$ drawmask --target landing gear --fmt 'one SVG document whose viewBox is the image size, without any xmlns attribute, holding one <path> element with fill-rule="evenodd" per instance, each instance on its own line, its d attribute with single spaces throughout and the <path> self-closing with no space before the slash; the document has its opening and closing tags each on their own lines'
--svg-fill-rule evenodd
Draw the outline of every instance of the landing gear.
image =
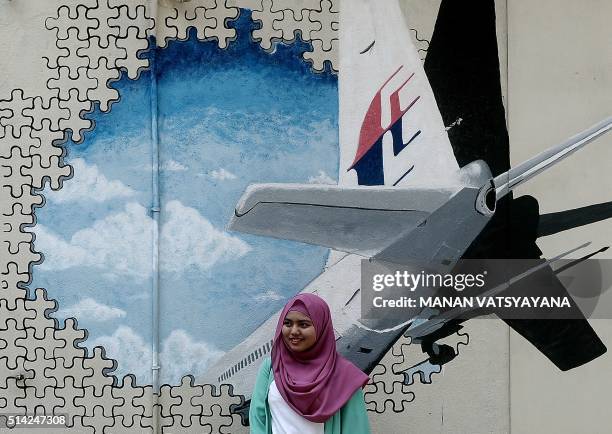
<svg viewBox="0 0 612 434">
<path fill-rule="evenodd" d="M 453 347 L 445 344 L 437 344 L 431 341 L 423 342 L 421 345 L 423 352 L 428 354 L 430 363 L 436 365 L 443 365 L 449 362 L 454 359 L 457 355 Z"/>
<path fill-rule="evenodd" d="M 438 344 L 436 341 L 443 339 L 459 331 L 462 327 L 459 320 L 451 320 L 440 329 L 417 342 L 421 344 L 422 351 L 428 355 L 431 364 L 439 365 L 443 365 L 454 359 L 457 355 L 457 353 L 453 347 L 445 344 Z"/>
</svg>

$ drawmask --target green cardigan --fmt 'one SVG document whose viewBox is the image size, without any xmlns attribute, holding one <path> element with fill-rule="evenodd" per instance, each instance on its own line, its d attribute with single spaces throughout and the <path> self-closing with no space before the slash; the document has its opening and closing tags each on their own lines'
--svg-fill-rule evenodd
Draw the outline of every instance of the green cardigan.
<svg viewBox="0 0 612 434">
<path fill-rule="evenodd" d="M 362 390 L 360 387 L 340 410 L 324 423 L 324 434 L 371 434 Z M 249 414 L 250 434 L 272 434 L 271 415 L 267 399 L 269 387 L 274 379 L 271 370 L 271 361 L 270 357 L 266 357 L 263 361 L 257 377 L 251 400 Z"/>
</svg>

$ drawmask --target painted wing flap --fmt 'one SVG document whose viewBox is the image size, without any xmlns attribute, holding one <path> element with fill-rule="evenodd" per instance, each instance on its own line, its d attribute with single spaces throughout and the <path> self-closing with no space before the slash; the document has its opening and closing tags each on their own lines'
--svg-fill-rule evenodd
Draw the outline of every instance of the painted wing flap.
<svg viewBox="0 0 612 434">
<path fill-rule="evenodd" d="M 415 227 L 432 212 L 444 204 L 453 195 L 454 191 L 439 189 L 406 189 L 379 187 L 363 187 L 343 188 L 335 186 L 289 184 L 262 184 L 249 187 L 238 204 L 228 229 L 247 233 L 297 241 L 327 247 L 346 252 L 357 253 L 368 256 L 382 249 L 399 236 Z"/>
<path fill-rule="evenodd" d="M 526 339 L 556 365 L 560 370 L 565 371 L 582 365 L 591 361 L 605 353 L 607 349 L 571 297 L 562 283 L 553 273 L 554 272 L 548 267 L 541 271 L 548 283 L 546 287 L 546 294 L 537 294 L 552 297 L 569 297 L 571 302 L 571 312 L 567 312 L 569 319 L 546 318 L 544 311 L 541 319 L 503 319 L 509 326 Z M 527 279 L 524 287 L 515 284 L 504 295 L 524 294 L 533 289 L 533 284 Z M 540 277 L 534 275 L 534 279 L 540 279 Z"/>
</svg>

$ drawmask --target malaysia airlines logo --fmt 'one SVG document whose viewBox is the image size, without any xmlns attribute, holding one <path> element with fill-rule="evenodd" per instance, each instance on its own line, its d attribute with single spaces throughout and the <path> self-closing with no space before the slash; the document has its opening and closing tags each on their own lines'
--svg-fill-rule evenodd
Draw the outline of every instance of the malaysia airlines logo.
<svg viewBox="0 0 612 434">
<path fill-rule="evenodd" d="M 348 170 L 356 169 L 359 185 L 385 185 L 383 158 L 383 137 L 389 131 L 391 132 L 393 147 L 393 156 L 396 157 L 401 152 L 421 134 L 421 129 L 414 132 L 408 140 L 404 142 L 403 133 L 403 117 L 419 100 L 421 96 L 411 97 L 403 110 L 400 104 L 400 93 L 408 84 L 415 74 L 410 74 L 405 80 L 401 81 L 396 78 L 403 67 L 402 65 L 383 83 L 374 96 L 368 108 L 361 126 L 358 145 L 354 160 Z M 383 118 L 383 93 L 389 95 L 390 121 L 386 126 L 382 126 Z M 393 185 L 397 185 L 414 167 L 414 165 L 398 179 L 393 181 Z M 394 87 L 389 85 L 392 81 L 399 83 Z"/>
</svg>

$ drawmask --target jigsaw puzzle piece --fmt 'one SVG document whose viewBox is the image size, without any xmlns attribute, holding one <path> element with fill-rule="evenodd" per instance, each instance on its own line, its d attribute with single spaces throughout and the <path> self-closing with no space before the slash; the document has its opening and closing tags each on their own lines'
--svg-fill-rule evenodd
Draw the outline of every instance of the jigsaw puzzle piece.
<svg viewBox="0 0 612 434">
<path fill-rule="evenodd" d="M 209 408 L 205 408 L 200 418 L 200 424 L 203 426 L 210 426 L 213 433 L 238 433 L 239 431 L 246 432 L 240 422 L 240 417 L 236 414 L 227 414 L 219 404 L 212 404 Z"/>
<path fill-rule="evenodd" d="M 58 96 L 61 101 L 67 101 L 76 96 L 77 101 L 87 101 L 87 91 L 91 89 L 95 89 L 97 85 L 96 81 L 88 76 L 86 67 L 81 67 L 76 71 L 72 71 L 66 66 L 61 66 L 55 70 L 55 75 L 47 80 L 47 87 L 51 90 L 56 90 Z M 76 95 L 72 95 L 74 90 L 76 91 Z M 71 72 L 75 74 L 75 76 L 71 76 Z"/>
<path fill-rule="evenodd" d="M 2 225 L 3 239 L 4 243 L 8 244 L 8 253 L 15 255 L 19 252 L 21 243 L 31 244 L 33 239 L 32 233 L 24 231 L 22 231 L 22 228 L 33 225 L 34 219 L 31 214 L 24 214 L 19 210 L 24 211 L 20 204 L 14 202 L 13 211 L 11 214 L 5 214 L 0 217 L 0 222 Z"/>
<path fill-rule="evenodd" d="M 317 39 L 311 41 L 313 49 L 312 51 L 307 51 L 303 53 L 303 57 L 306 61 L 310 62 L 313 69 L 318 72 L 322 72 L 325 71 L 325 65 L 328 61 L 332 70 L 338 72 L 338 50 L 339 40 L 337 39 L 330 40 L 331 46 L 331 50 L 325 50 L 323 41 Z"/>
<path fill-rule="evenodd" d="M 379 413 L 383 413 L 389 411 L 400 412 L 404 411 L 406 405 L 415 400 L 415 395 L 407 386 L 400 382 L 394 382 L 389 385 L 382 382 L 376 382 L 371 387 L 364 397 L 367 409 Z"/>
<path fill-rule="evenodd" d="M 34 363 L 39 355 L 36 351 L 41 350 L 43 359 L 51 360 L 53 359 L 55 350 L 61 343 L 54 339 L 54 328 L 48 327 L 50 328 L 45 329 L 45 336 L 41 339 L 37 339 L 35 336 L 35 330 L 29 326 L 24 329 L 25 333 L 23 336 L 19 336 L 16 341 L 16 345 L 26 349 L 26 359 Z M 48 385 L 54 385 L 57 383 L 53 382 L 52 384 L 45 384 Z M 42 370 L 43 372 L 47 365 L 45 365 Z"/>
<path fill-rule="evenodd" d="M 33 108 L 33 102 L 34 98 L 25 96 L 23 89 L 13 89 L 11 92 L 11 99 L 0 99 L 0 125 L 6 128 L 9 124 L 12 128 L 12 136 L 19 138 L 23 133 L 21 128 L 28 128 L 32 126 L 32 119 L 24 114 L 23 112 Z"/>
<path fill-rule="evenodd" d="M 0 274 L 0 298 L 5 300 L 9 309 L 16 309 L 16 300 L 25 298 L 27 291 L 25 288 L 20 287 L 21 284 L 25 284 L 29 282 L 29 273 L 19 273 L 16 263 L 7 263 L 7 271 Z"/>
<path fill-rule="evenodd" d="M 24 305 L 26 309 L 32 311 L 36 314 L 34 318 L 26 318 L 23 323 L 25 327 L 33 328 L 35 339 L 41 339 L 45 337 L 45 330 L 49 328 L 55 328 L 56 324 L 54 319 L 47 315 L 57 309 L 57 302 L 52 299 L 48 299 L 46 290 L 42 288 L 36 288 L 34 299 L 25 300 Z"/>
<path fill-rule="evenodd" d="M 440 373 L 442 370 L 442 366 L 433 364 L 428 360 L 426 360 L 402 372 L 405 375 L 404 384 L 409 385 L 414 384 L 414 376 L 418 374 L 420 383 L 425 384 L 429 384 L 433 382 L 431 378 L 434 373 Z"/>
<path fill-rule="evenodd" d="M 108 27 L 116 29 L 116 35 L 120 38 L 126 38 L 129 30 L 133 28 L 137 30 L 137 36 L 139 39 L 146 40 L 150 35 L 154 27 L 154 19 L 150 17 L 144 4 L 138 5 L 132 5 L 132 9 L 130 11 L 130 6 L 124 4 L 118 7 L 118 13 L 116 17 L 111 17 L 107 19 Z"/>
<path fill-rule="evenodd" d="M 206 6 L 201 6 L 194 9 L 194 14 L 193 18 L 189 16 L 189 12 L 186 12 L 186 17 L 190 22 L 190 26 L 196 27 L 197 35 L 198 40 L 205 40 L 211 36 L 207 36 L 207 29 L 212 29 L 218 24 L 215 18 L 207 16 L 207 9 L 214 8 L 215 4 L 214 0 L 208 0 Z M 186 29 L 185 28 L 185 33 L 184 37 L 187 38 Z"/>
<path fill-rule="evenodd" d="M 111 390 L 112 395 L 116 398 L 122 400 L 122 404 L 114 410 L 115 417 L 121 417 L 121 423 L 125 428 L 133 427 L 137 428 L 139 424 L 135 422 L 136 416 L 142 416 L 144 413 L 144 405 L 140 404 L 136 406 L 136 400 L 143 397 L 145 392 L 143 387 L 136 386 L 135 376 L 131 375 L 124 376 L 120 386 L 114 387 Z"/>
<path fill-rule="evenodd" d="M 65 131 L 70 130 L 71 132 L 72 139 L 75 143 L 79 143 L 83 140 L 82 131 L 92 129 L 92 122 L 87 119 L 83 119 L 83 114 L 91 112 L 92 108 L 92 104 L 91 101 L 80 101 L 78 98 L 78 91 L 74 89 L 69 90 L 70 98 L 65 101 L 60 101 L 60 106 L 68 110 L 70 114 L 69 118 L 60 120 L 60 129 Z"/>
<path fill-rule="evenodd" d="M 182 377 L 181 385 L 170 389 L 171 396 L 182 399 L 180 403 L 171 405 L 169 410 L 169 414 L 173 415 L 176 423 L 183 427 L 190 427 L 192 422 L 192 416 L 199 416 L 201 413 L 201 407 L 193 403 L 192 399 L 203 395 L 203 388 L 199 385 L 194 385 L 194 377 L 190 375 Z"/>
<path fill-rule="evenodd" d="M 329 52 L 333 49 L 332 41 L 338 39 L 339 13 L 332 12 L 333 6 L 332 2 L 329 0 L 321 0 L 321 10 L 310 11 L 309 18 L 312 22 L 316 22 L 320 28 L 310 31 L 309 38 L 311 41 L 320 40 L 322 50 Z"/>
<path fill-rule="evenodd" d="M 206 38 L 213 38 L 217 39 L 219 48 L 227 48 L 229 42 L 237 38 L 236 30 L 227 26 L 228 22 L 235 19 L 239 16 L 239 9 L 232 7 L 228 7 L 226 4 L 226 0 L 216 0 L 216 7 L 207 9 L 204 11 L 206 18 L 213 19 L 216 24 L 212 27 L 207 27 L 204 32 Z"/>
<path fill-rule="evenodd" d="M 25 398 L 26 392 L 25 388 L 23 385 L 22 381 L 18 380 L 13 376 L 7 380 L 6 379 L 7 387 L 0 389 L 1 396 L 6 397 L 6 399 L 0 401 L 0 411 L 4 414 L 12 414 L 25 415 L 25 408 L 17 405 L 17 400 Z M 0 374 L 3 368 L 2 358 L 0 358 Z M 0 377 L 0 387 L 2 384 L 2 377 Z"/>
<path fill-rule="evenodd" d="M 76 319 L 72 318 L 67 318 L 64 322 L 64 328 L 56 328 L 54 331 L 54 337 L 58 344 L 54 351 L 53 358 L 59 358 L 70 363 L 67 367 L 71 367 L 75 359 L 83 359 L 86 355 L 86 349 L 78 345 L 85 340 L 87 336 L 87 331 L 78 329 L 78 325 Z"/>
<path fill-rule="evenodd" d="M 9 387 L 7 381 L 12 378 L 15 379 L 19 374 L 26 378 L 34 377 L 34 372 L 26 370 L 24 366 L 25 361 L 26 349 L 16 345 L 15 338 L 9 334 L 14 332 L 10 330 L 8 331 L 0 331 L 0 347 L 5 346 L 2 350 L 5 355 L 0 358 L 0 389 L 5 389 Z M 12 350 L 16 352 L 13 354 L 8 352 Z"/>
<path fill-rule="evenodd" d="M 64 400 L 55 394 L 56 389 L 52 386 L 46 387 L 41 396 L 37 396 L 32 387 L 26 385 L 24 388 L 24 395 L 15 399 L 15 405 L 24 409 L 24 413 L 28 415 L 39 414 L 46 414 L 51 415 L 56 411 L 55 409 L 64 405 Z"/>
<path fill-rule="evenodd" d="M 115 60 L 117 68 L 124 68 L 127 72 L 128 77 L 133 80 L 137 79 L 141 70 L 149 67 L 149 60 L 139 57 L 142 52 L 146 51 L 149 47 L 149 41 L 146 39 L 140 39 L 138 36 L 138 29 L 131 26 L 128 30 L 126 37 L 117 39 L 116 42 L 117 47 L 123 50 L 126 54 L 125 58 Z"/>
<path fill-rule="evenodd" d="M 46 375 L 55 378 L 57 383 L 56 387 L 61 388 L 66 387 L 67 378 L 74 378 L 74 385 L 82 389 L 84 379 L 88 378 L 94 375 L 93 369 L 84 367 L 83 364 L 84 358 L 75 358 L 67 362 L 64 358 L 58 357 L 54 359 L 55 363 L 54 367 L 46 369 Z"/>
<path fill-rule="evenodd" d="M 307 18 L 303 19 L 301 18 L 296 18 L 296 11 L 289 9 L 282 11 L 283 15 L 283 19 L 279 21 L 275 21 L 273 25 L 276 30 L 281 30 L 283 41 L 291 43 L 291 42 L 295 41 L 297 35 L 299 34 L 303 40 L 308 40 L 311 32 L 320 28 L 320 24 L 312 21 L 308 18 L 310 11 L 302 12 Z"/>
<path fill-rule="evenodd" d="M 282 39 L 283 31 L 275 29 L 274 25 L 275 21 L 279 21 L 283 19 L 284 15 L 282 11 L 272 12 L 272 0 L 262 0 L 262 11 L 253 11 L 252 16 L 253 21 L 258 22 L 260 26 L 258 29 L 253 30 L 252 35 L 253 40 L 259 43 L 262 48 L 266 51 L 273 51 L 273 43 L 278 40 Z"/>
<path fill-rule="evenodd" d="M 24 328 L 25 321 L 34 319 L 36 315 L 36 312 L 25 308 L 25 299 L 18 299 L 15 301 L 16 309 L 9 309 L 6 300 L 0 299 L 0 329 L 9 329 L 8 319 L 13 320 L 17 322 L 17 328 Z"/>
<path fill-rule="evenodd" d="M 50 358 L 45 358 L 45 349 L 38 347 L 33 349 L 34 353 L 29 349 L 24 364 L 24 370 L 34 372 L 33 377 L 29 377 L 24 381 L 29 390 L 27 396 L 33 395 L 36 398 L 44 398 L 47 392 L 47 388 L 53 389 L 56 385 L 55 379 L 45 376 L 45 370 L 54 367 L 55 361 Z M 35 406 L 28 409 L 28 413 L 33 413 L 35 409 Z"/>
<path fill-rule="evenodd" d="M 60 413 L 65 414 L 67 418 L 66 426 L 71 429 L 74 425 L 74 418 L 83 416 L 85 413 L 85 407 L 81 406 L 75 404 L 75 400 L 85 396 L 85 392 L 82 386 L 78 384 L 74 377 L 66 377 L 63 383 L 63 387 L 58 387 L 55 392 L 56 396 L 62 398 L 64 402 L 62 406 L 57 408 L 57 412 Z"/>
<path fill-rule="evenodd" d="M 74 29 L 77 33 L 77 37 L 82 40 L 86 40 L 89 36 L 89 30 L 98 26 L 98 20 L 91 18 L 87 15 L 88 9 L 84 4 L 79 4 L 71 11 L 69 6 L 65 5 L 59 6 L 56 17 L 50 17 L 45 20 L 45 27 L 49 30 L 55 30 L 57 40 L 65 40 L 69 38 L 69 31 Z"/>
<path fill-rule="evenodd" d="M 114 425 L 115 422 L 112 416 L 106 416 L 104 413 L 104 408 L 100 405 L 95 405 L 93 408 L 93 415 L 89 415 L 81 416 L 81 423 L 84 428 L 92 428 L 94 433 L 104 433 L 106 429 Z M 88 404 L 91 406 L 91 403 Z M 75 426 L 76 429 L 76 423 Z"/>
<path fill-rule="evenodd" d="M 216 7 L 215 0 L 199 0 L 191 2 L 184 2 L 161 8 L 160 13 L 164 25 L 157 29 L 158 47 L 165 47 L 169 40 L 186 40 L 188 36 L 188 31 L 190 27 L 195 27 L 197 31 L 197 38 L 200 40 L 206 40 L 206 29 L 216 26 L 216 19 L 206 16 L 206 11 Z"/>
<path fill-rule="evenodd" d="M 117 380 L 115 376 L 110 374 L 116 369 L 117 363 L 115 360 L 106 358 L 105 349 L 102 347 L 98 346 L 93 348 L 93 355 L 83 359 L 83 365 L 84 369 L 90 369 L 94 374 L 83 378 L 83 387 L 92 386 L 94 393 L 98 395 L 102 394 L 103 390 L 106 386 L 116 386 Z"/>
<path fill-rule="evenodd" d="M 91 405 L 93 402 L 98 407 L 102 409 L 102 414 L 106 417 L 113 417 L 115 409 L 117 409 L 124 403 L 122 399 L 114 397 L 111 391 L 112 386 L 106 384 L 102 389 L 100 394 L 96 393 L 95 387 L 91 386 L 83 386 L 83 396 L 76 397 L 74 400 L 74 404 L 85 408 L 84 416 L 95 416 L 94 411 Z"/>
<path fill-rule="evenodd" d="M 24 110 L 24 116 L 30 117 L 32 121 L 31 125 L 33 130 L 40 131 L 44 129 L 44 121 L 48 119 L 50 131 L 59 131 L 59 123 L 60 119 L 65 119 L 69 114 L 67 110 L 59 106 L 60 99 L 56 97 L 46 99 L 46 102 L 42 97 L 38 96 L 33 99 L 33 107 Z M 30 139 L 36 140 L 35 131 L 30 131 Z M 40 147 L 40 139 L 36 143 L 34 143 L 30 146 Z"/>
<path fill-rule="evenodd" d="M 56 69 L 62 66 L 68 68 L 68 75 L 70 78 L 77 79 L 79 75 L 80 68 L 87 68 L 89 65 L 89 58 L 79 55 L 79 51 L 88 47 L 89 45 L 88 39 L 81 40 L 76 37 L 76 29 L 70 29 L 68 39 L 64 40 L 58 40 L 57 45 L 58 49 L 63 50 L 68 54 L 57 57 L 54 61 L 57 65 Z"/>
<path fill-rule="evenodd" d="M 108 0 L 97 0 L 96 7 L 90 8 L 87 11 L 87 18 L 96 20 L 98 24 L 97 26 L 89 29 L 89 38 L 96 37 L 101 46 L 108 47 L 109 43 L 109 36 L 118 37 L 120 34 L 120 26 L 111 26 L 110 23 L 119 17 L 119 8 L 117 7 L 110 6 Z"/>
</svg>

